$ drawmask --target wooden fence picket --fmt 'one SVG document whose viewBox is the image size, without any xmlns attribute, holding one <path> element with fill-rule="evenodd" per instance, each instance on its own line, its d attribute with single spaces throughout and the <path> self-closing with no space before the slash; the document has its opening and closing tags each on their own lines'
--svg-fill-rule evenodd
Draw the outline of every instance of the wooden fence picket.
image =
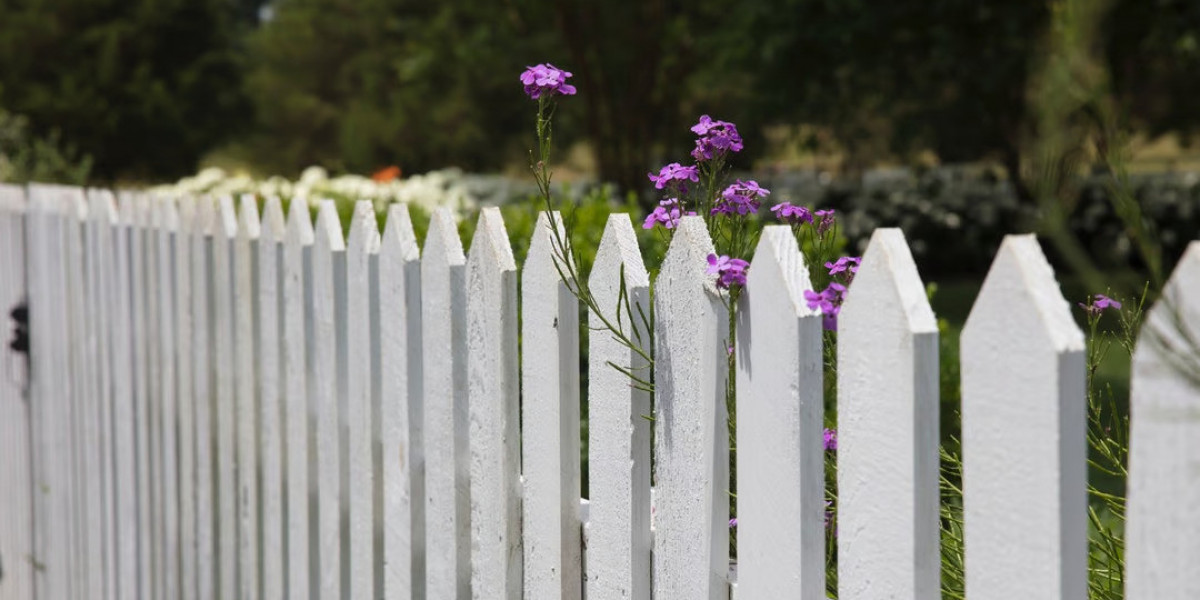
<svg viewBox="0 0 1200 600">
<path fill-rule="evenodd" d="M 218 196 L 213 222 L 212 253 L 212 319 L 211 325 L 213 355 L 209 365 L 213 372 L 213 394 L 215 401 L 215 484 L 216 488 L 217 592 L 221 598 L 234 598 L 238 592 L 238 532 L 236 454 L 237 446 L 236 423 L 236 374 L 234 279 L 235 273 L 235 239 L 238 228 L 236 210 L 232 196 Z"/>
<path fill-rule="evenodd" d="M 738 570 L 737 595 L 740 600 L 791 598 L 802 600 L 823 600 L 825 596 L 823 409 L 822 317 L 805 306 L 804 292 L 811 289 L 808 271 L 790 226 L 767 226 L 763 231 L 752 261 L 745 291 L 739 300 L 737 331 L 737 536 Z"/>
<path fill-rule="evenodd" d="M 902 232 L 897 229 L 876 229 L 847 295 L 838 322 L 838 530 L 856 533 L 838 537 L 839 599 L 864 600 L 883 597 L 914 600 L 939 598 L 941 589 L 939 551 L 939 403 L 938 328 L 921 280 Z"/>
<path fill-rule="evenodd" d="M 34 490 L 31 466 L 31 426 L 28 390 L 28 356 L 8 347 L 15 338 L 15 322 L 10 319 L 12 311 L 27 299 L 26 276 L 26 222 L 28 211 L 24 189 L 14 185 L 0 184 L 0 319 L 12 324 L 14 328 L 0 327 L 0 505 L 6 508 L 0 512 L 0 557 L 19 557 L 15 560 L 9 558 L 4 564 L 3 594 L 5 598 L 20 599 L 33 597 L 34 564 L 27 558 L 34 556 L 33 538 L 34 524 L 30 518 L 34 511 Z"/>
<path fill-rule="evenodd" d="M 961 344 L 962 384 L 962 426 L 966 593 L 973 600 L 1010 598 L 1080 600 L 1087 598 L 1087 538 L 1084 340 L 1059 289 L 1052 270 L 1033 235 L 1009 235 L 1002 244 L 964 327 Z"/>
<path fill-rule="evenodd" d="M 422 440 L 422 373 L 420 252 L 406 205 L 397 203 L 390 206 L 379 252 L 379 318 L 377 330 L 380 338 L 379 359 L 380 369 L 373 375 L 379 380 L 383 502 L 382 521 L 383 537 L 383 597 L 401 600 L 424 597 L 424 457 Z"/>
<path fill-rule="evenodd" d="M 727 314 L 712 276 L 706 275 L 707 257 L 714 252 L 703 218 L 688 215 L 680 220 L 658 276 L 655 294 L 655 428 L 656 490 L 654 552 L 654 593 L 657 598 L 687 598 L 720 600 L 728 597 L 729 481 L 727 418 L 725 399 L 729 339 Z"/>
<path fill-rule="evenodd" d="M 116 576 L 118 598 L 138 598 L 140 593 L 139 556 L 138 489 L 135 378 L 133 317 L 131 313 L 133 302 L 132 275 L 132 249 L 134 206 L 133 198 L 127 192 L 117 195 L 117 209 L 112 238 L 113 246 L 112 258 L 115 263 L 115 285 L 110 289 L 111 295 L 108 303 L 113 367 L 113 435 L 115 472 L 113 501 L 116 508 L 117 566 Z"/>
<path fill-rule="evenodd" d="M 260 562 L 258 468 L 259 463 L 258 436 L 260 430 L 257 382 L 258 353 L 255 348 L 256 312 L 258 289 L 258 246 L 260 242 L 261 227 L 256 198 L 252 195 L 242 195 L 238 207 L 236 236 L 233 243 L 233 307 L 235 403 L 235 417 L 237 500 L 238 598 L 257 598 L 262 596 L 259 579 Z"/>
<path fill-rule="evenodd" d="M 580 477 L 579 323 L 578 300 L 562 281 L 555 264 L 559 253 L 551 238 L 566 240 L 561 214 L 542 211 L 538 216 L 521 279 L 522 311 L 522 377 L 524 498 L 523 502 L 525 594 L 530 600 L 558 598 L 565 600 L 578 600 L 582 594 L 581 533 L 579 514 Z"/>
<path fill-rule="evenodd" d="M 518 368 L 517 272 L 506 230 L 498 207 L 486 207 L 481 211 L 467 261 L 467 347 L 470 462 L 471 584 L 474 598 L 520 600 L 523 586 L 521 538 L 520 419 Z"/>
<path fill-rule="evenodd" d="M 349 543 L 350 598 L 365 600 L 377 597 L 374 585 L 375 490 L 373 448 L 371 331 L 377 326 L 370 318 L 371 297 L 370 264 L 373 256 L 379 253 L 380 236 L 373 204 L 367 200 L 355 203 L 346 250 L 346 277 L 345 290 L 348 319 L 345 323 L 347 340 L 347 368 L 346 419 L 348 427 Z"/>
<path fill-rule="evenodd" d="M 198 597 L 197 560 L 197 507 L 196 465 L 197 457 L 195 419 L 199 397 L 195 392 L 195 368 L 193 314 L 197 292 L 193 286 L 193 249 L 200 244 L 195 224 L 197 203 L 194 198 L 186 196 L 178 200 L 178 228 L 174 237 L 175 341 L 176 386 L 178 417 L 179 560 L 180 566 L 179 599 L 194 600 Z"/>
<path fill-rule="evenodd" d="M 215 328 L 214 251 L 217 214 L 216 199 L 206 196 L 197 200 L 192 239 L 192 343 L 193 424 L 195 428 L 196 564 L 196 594 L 201 600 L 216 596 L 217 572 L 216 504 L 217 496 L 214 440 L 216 428 L 215 373 L 216 350 L 214 334 Z"/>
<path fill-rule="evenodd" d="M 1129 600 L 1181 600 L 1200 597 L 1200 487 L 1195 468 L 1200 456 L 1196 443 L 1200 425 L 1194 418 L 1200 408 L 1200 242 L 1191 242 L 1161 294 L 1144 321 L 1133 358 L 1130 415 L 1131 423 L 1126 533 L 1125 594 Z"/>
<path fill-rule="evenodd" d="M 92 258 L 93 278 L 95 282 L 93 311 L 98 347 L 99 378 L 100 392 L 99 400 L 100 446 L 97 450 L 101 466 L 103 488 L 98 502 L 102 512 L 104 571 L 103 594 L 108 598 L 119 598 L 120 555 L 118 501 L 125 496 L 120 489 L 116 461 L 117 425 L 115 421 L 117 404 L 116 383 L 118 377 L 115 367 L 118 361 L 114 351 L 115 324 L 110 317 L 114 314 L 115 285 L 118 279 L 116 262 L 117 218 L 115 199 L 108 190 L 92 190 L 88 193 L 90 226 L 89 252 Z"/>
<path fill-rule="evenodd" d="M 315 378 L 312 373 L 314 359 L 311 346 L 313 340 L 312 247 L 315 237 L 308 202 L 303 198 L 294 198 L 289 205 L 283 255 L 283 329 L 282 346 L 284 375 L 287 482 L 287 598 L 310 599 L 319 587 L 319 566 L 316 553 L 312 550 L 310 531 L 316 528 L 316 504 L 310 497 L 310 487 L 316 491 L 315 448 L 309 443 L 310 437 L 315 437 L 315 422 L 310 416 L 315 413 Z"/>
<path fill-rule="evenodd" d="M 160 563 L 161 567 L 159 593 L 163 598 L 179 598 L 179 525 L 178 408 L 175 322 L 176 308 L 176 237 L 179 231 L 179 216 L 176 201 L 157 197 L 155 204 L 155 242 L 157 253 L 153 287 L 157 298 L 156 331 L 160 360 L 159 364 L 160 444 L 157 451 L 160 457 L 159 490 L 162 510 L 159 528 L 161 543 Z"/>
<path fill-rule="evenodd" d="M 283 370 L 280 358 L 283 314 L 280 297 L 283 286 L 283 241 L 286 227 L 281 204 L 276 196 L 266 198 L 263 207 L 260 236 L 257 248 L 258 292 L 255 302 L 256 320 L 255 356 L 258 367 L 259 419 L 259 455 L 261 459 L 261 572 L 262 598 L 285 598 L 284 561 L 285 557 L 284 534 L 285 523 L 284 502 L 284 419 L 282 397 Z"/>
<path fill-rule="evenodd" d="M 453 218 L 448 209 L 438 209 L 431 217 L 421 263 L 421 304 L 424 400 L 423 407 L 426 468 L 425 474 L 426 568 L 427 597 L 431 600 L 447 600 L 470 597 L 470 510 L 466 343 L 465 258 Z"/>
<path fill-rule="evenodd" d="M 644 379 L 649 375 L 648 361 L 602 328 L 601 315 L 589 314 L 589 379 L 588 450 L 590 490 L 586 556 L 586 586 L 588 598 L 628 598 L 632 600 L 649 600 L 651 596 L 651 505 L 650 392 L 635 386 L 619 367 Z M 649 279 L 628 214 L 609 215 L 587 284 L 605 318 L 647 353 L 651 353 L 649 332 L 640 315 L 650 316 Z"/>
</svg>

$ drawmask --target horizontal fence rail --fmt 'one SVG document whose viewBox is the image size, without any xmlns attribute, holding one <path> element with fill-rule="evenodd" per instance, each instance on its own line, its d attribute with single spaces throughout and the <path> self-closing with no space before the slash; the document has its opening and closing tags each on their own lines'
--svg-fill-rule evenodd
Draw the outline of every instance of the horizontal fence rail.
<svg viewBox="0 0 1200 600">
<path fill-rule="evenodd" d="M 390 206 L 382 230 L 370 202 L 356 203 L 346 236 L 333 201 L 284 203 L 275 198 L 166 198 L 44 185 L 0 186 L 0 308 L 28 321 L 28 344 L 0 348 L 0 599 L 425 598 L 816 600 L 826 598 L 826 532 L 822 315 L 805 307 L 810 273 L 790 228 L 768 226 L 762 233 L 734 323 L 727 318 L 728 295 L 704 272 L 713 244 L 700 217 L 682 218 L 657 279 L 647 274 L 629 216 L 611 215 L 586 283 L 601 311 L 584 313 L 558 271 L 571 254 L 558 213 L 540 213 L 524 266 L 516 263 L 500 210 L 484 209 L 466 252 L 451 213 L 436 211 L 420 248 L 405 205 Z M 966 323 L 961 344 L 966 586 L 971 598 L 1085 599 L 1087 591 L 1086 345 L 1034 236 L 1009 236 L 1002 245 Z M 838 597 L 924 600 L 940 597 L 939 498 L 939 330 L 907 243 L 898 229 L 880 229 L 872 237 L 838 322 Z M 1133 361 L 1127 598 L 1179 600 L 1200 598 L 1200 421 L 1200 369 L 1178 356 L 1200 338 L 1200 243 L 1192 243 L 1149 317 Z M 737 449 L 732 475 L 726 385 L 737 386 Z M 736 565 L 731 562 L 730 483 L 737 488 Z M 580 350 L 587 347 L 588 405 L 582 414 Z M 586 444 L 589 494 L 581 501 L 582 443 Z M 604 329 L 611 324 L 646 351 L 638 353 Z M 738 342 L 735 375 L 729 378 L 731 335 Z M 626 374 L 656 381 L 653 395 Z"/>
</svg>

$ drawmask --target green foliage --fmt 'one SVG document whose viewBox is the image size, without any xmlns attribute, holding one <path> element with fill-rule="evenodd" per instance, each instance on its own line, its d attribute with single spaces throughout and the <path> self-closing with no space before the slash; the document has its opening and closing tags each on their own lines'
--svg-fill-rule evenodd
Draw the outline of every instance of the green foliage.
<svg viewBox="0 0 1200 600">
<path fill-rule="evenodd" d="M 30 131 L 27 117 L 11 114 L 0 108 L 0 182 L 27 183 L 31 181 L 83 185 L 87 182 L 92 163 L 90 156 L 81 155 L 73 148 L 62 144 L 58 130 L 52 131 L 44 137 L 33 135 Z"/>
</svg>

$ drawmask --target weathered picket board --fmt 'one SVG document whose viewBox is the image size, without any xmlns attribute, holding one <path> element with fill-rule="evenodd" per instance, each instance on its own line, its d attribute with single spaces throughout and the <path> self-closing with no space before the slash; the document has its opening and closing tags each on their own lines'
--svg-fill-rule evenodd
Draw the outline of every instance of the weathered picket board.
<svg viewBox="0 0 1200 600">
<path fill-rule="evenodd" d="M 272 196 L 265 199 L 261 220 L 261 230 L 257 248 L 258 292 L 255 302 L 256 324 L 255 355 L 258 367 L 259 421 L 259 454 L 261 462 L 261 572 L 262 598 L 285 598 L 284 560 L 285 556 L 284 533 L 285 524 L 284 501 L 284 417 L 282 399 L 283 370 L 280 358 L 283 317 L 281 294 L 283 287 L 283 239 L 287 228 L 279 198 Z"/>
<path fill-rule="evenodd" d="M 309 442 L 315 435 L 315 422 L 310 419 L 310 412 L 315 412 L 314 378 L 311 374 L 313 359 L 310 344 L 313 329 L 312 298 L 312 246 L 314 242 L 314 232 L 307 201 L 296 197 L 289 205 L 283 252 L 283 285 L 282 290 L 283 330 L 282 343 L 284 383 L 284 405 L 286 438 L 287 524 L 287 598 L 310 598 L 319 587 L 319 570 L 309 530 L 316 528 L 316 503 L 310 501 L 310 487 L 315 495 L 315 447 Z"/>
<path fill-rule="evenodd" d="M 374 567 L 374 493 L 375 489 L 373 448 L 371 331 L 376 325 L 371 319 L 370 259 L 379 252 L 380 239 L 373 203 L 359 200 L 355 205 L 345 252 L 346 266 L 345 289 L 348 320 L 340 325 L 346 328 L 347 344 L 346 420 L 348 425 L 349 543 L 350 598 L 366 600 L 376 597 Z"/>
<path fill-rule="evenodd" d="M 498 207 L 486 207 L 481 212 L 467 261 L 466 307 L 470 460 L 471 585 L 474 598 L 520 600 L 523 585 L 521 537 L 520 424 L 517 307 L 517 272 L 506 230 Z"/>
<path fill-rule="evenodd" d="M 326 200 L 321 202 L 317 219 L 312 254 L 312 300 L 311 375 L 313 379 L 312 391 L 315 410 L 317 471 L 316 476 L 318 526 L 317 531 L 317 559 L 319 567 L 319 594 L 322 599 L 344 597 L 341 524 L 342 480 L 340 453 L 339 369 L 337 319 L 338 309 L 336 297 L 344 284 L 345 244 L 334 202 Z"/>
<path fill-rule="evenodd" d="M 382 596 L 399 600 L 424 597 L 424 458 L 422 440 L 422 373 L 420 252 L 406 205 L 396 203 L 390 206 L 379 252 L 378 330 L 380 339 L 379 358 L 381 369 L 373 374 L 379 380 L 383 502 L 382 522 L 383 536 L 382 560 L 384 571 Z"/>
<path fill-rule="evenodd" d="M 233 246 L 233 296 L 235 414 L 237 500 L 238 598 L 257 598 L 262 596 L 259 581 L 260 554 L 259 535 L 258 453 L 259 411 L 256 385 L 258 354 L 255 347 L 256 315 L 258 276 L 258 248 L 261 226 L 256 197 L 244 194 L 240 199 L 236 236 Z"/>
<path fill-rule="evenodd" d="M 1196 447 L 1200 426 L 1196 416 L 1200 410 L 1200 242 L 1192 242 L 1176 267 L 1161 296 L 1146 316 L 1133 358 L 1131 390 L 1131 421 L 1126 536 L 1126 597 L 1130 600 L 1181 600 L 1200 597 L 1200 484 L 1195 467 L 1200 460 L 1200 448 Z"/>
<path fill-rule="evenodd" d="M 212 307 L 213 355 L 209 365 L 213 371 L 216 425 L 214 440 L 215 450 L 217 570 L 217 591 L 221 598 L 234 598 L 238 592 L 239 573 L 237 492 L 238 484 L 236 465 L 237 440 L 236 383 L 235 280 L 235 239 L 238 227 L 236 210 L 232 196 L 218 196 L 213 224 L 212 263 Z"/>
<path fill-rule="evenodd" d="M 649 279 L 628 214 L 614 214 L 609 216 L 588 281 L 589 289 L 604 314 L 589 313 L 589 398 L 588 435 L 590 493 L 587 552 L 587 594 L 589 598 L 628 598 L 632 600 L 648 600 L 651 596 L 651 504 L 650 393 L 631 384 L 629 377 L 619 368 L 645 379 L 649 374 L 650 332 L 641 315 L 650 315 Z M 604 329 L 604 318 L 647 354 L 643 357 Z"/>
<path fill-rule="evenodd" d="M 839 599 L 866 600 L 880 597 L 919 600 L 940 597 L 939 508 L 939 384 L 937 323 L 904 236 L 899 229 L 877 229 L 872 237 L 838 318 L 838 532 L 838 577 Z"/>
<path fill-rule="evenodd" d="M 193 248 L 199 244 L 195 226 L 197 203 L 191 196 L 178 199 L 178 229 L 174 237 L 175 341 L 176 387 L 178 415 L 178 430 L 179 559 L 180 567 L 179 597 L 183 600 L 194 600 L 198 597 L 197 562 L 197 502 L 196 487 L 197 459 L 195 419 L 199 396 L 195 394 L 194 336 L 196 332 L 193 316 L 195 305 L 193 282 Z"/>
<path fill-rule="evenodd" d="M 566 240 L 561 214 L 542 212 L 538 216 L 521 279 L 523 360 L 521 364 L 523 420 L 524 494 L 523 502 L 525 595 L 531 600 L 556 598 L 578 600 L 582 594 L 581 537 L 579 517 L 580 471 L 579 328 L 578 300 L 562 281 L 555 261 L 572 260 L 554 240 Z"/>
<path fill-rule="evenodd" d="M 120 551 L 120 533 L 117 503 L 123 496 L 118 485 L 116 434 L 118 430 L 115 422 L 118 399 L 116 395 L 118 375 L 116 369 L 119 359 L 115 354 L 114 337 L 117 333 L 116 324 L 110 317 L 114 314 L 115 287 L 117 282 L 116 247 L 116 233 L 117 217 L 115 199 L 108 190 L 89 191 L 90 213 L 94 234 L 89 243 L 89 252 L 93 253 L 93 264 L 97 270 L 93 312 L 102 317 L 96 319 L 100 338 L 99 359 L 105 368 L 100 369 L 101 396 L 100 400 L 101 446 L 98 450 L 101 462 L 103 488 L 100 502 L 104 532 L 103 551 L 105 572 L 103 590 L 107 598 L 130 597 L 129 591 L 125 596 L 119 595 Z"/>
<path fill-rule="evenodd" d="M 1010 598 L 1081 600 L 1087 597 L 1087 539 L 1084 341 L 1034 235 L 1007 236 L 1001 246 L 963 329 L 961 349 L 963 470 L 967 595 L 974 600 Z"/>
<path fill-rule="evenodd" d="M 161 541 L 160 554 L 161 575 L 159 593 L 163 598 L 179 598 L 179 552 L 178 425 L 178 399 L 176 383 L 177 365 L 174 354 L 176 349 L 175 322 L 177 297 L 175 293 L 176 243 L 175 238 L 179 231 L 179 217 L 177 205 L 174 201 L 159 199 L 155 203 L 157 259 L 153 287 L 157 297 L 156 330 L 160 360 L 159 366 L 160 438 L 159 452 L 161 466 L 159 486 L 162 511 L 159 529 Z"/>
<path fill-rule="evenodd" d="M 0 588 L 0 598 L 17 600 L 33 597 L 33 510 L 33 477 L 31 469 L 31 428 L 29 399 L 27 395 L 29 378 L 27 356 L 10 348 L 9 344 L 15 340 L 15 322 L 9 320 L 14 309 L 26 299 L 26 246 L 25 227 L 27 208 L 24 188 L 0 183 L 0 319 L 14 328 L 0 327 L 0 506 L 6 507 L 0 513 L 0 558 L 3 562 L 4 578 Z"/>
<path fill-rule="evenodd" d="M 214 332 L 216 327 L 214 314 L 214 232 L 217 213 L 215 200 L 209 196 L 198 199 L 193 223 L 192 256 L 192 304 L 193 412 L 195 452 L 196 582 L 197 599 L 213 598 L 216 593 L 216 503 L 214 434 L 215 430 L 215 359 Z"/>
<path fill-rule="evenodd" d="M 705 269 L 713 248 L 703 218 L 691 216 L 681 218 L 662 265 L 655 296 L 656 491 L 654 551 L 654 593 L 657 598 L 688 598 L 716 600 L 728 598 L 729 474 L 725 394 L 727 373 L 728 319 L 720 294 Z"/>
<path fill-rule="evenodd" d="M 427 597 L 431 600 L 447 600 L 470 597 L 470 510 L 466 343 L 465 258 L 452 216 L 448 209 L 440 209 L 432 214 L 421 263 L 421 303 L 424 397 L 423 408 L 426 467 L 425 475 L 426 575 Z"/>
<path fill-rule="evenodd" d="M 737 332 L 737 518 L 738 600 L 784 598 L 819 600 L 825 599 L 823 415 L 822 316 L 806 307 L 803 292 L 812 289 L 809 274 L 790 226 L 768 226 L 762 233 L 754 255 L 745 293 L 739 298 Z"/>
</svg>

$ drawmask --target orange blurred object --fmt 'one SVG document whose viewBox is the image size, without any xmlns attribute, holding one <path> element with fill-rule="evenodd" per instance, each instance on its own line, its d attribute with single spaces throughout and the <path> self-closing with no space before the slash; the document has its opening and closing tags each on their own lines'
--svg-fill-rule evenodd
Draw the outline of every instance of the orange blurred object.
<svg viewBox="0 0 1200 600">
<path fill-rule="evenodd" d="M 378 171 L 372 175 L 372 181 L 383 183 L 395 180 L 401 177 L 402 173 L 400 167 L 393 165 Z"/>
</svg>

